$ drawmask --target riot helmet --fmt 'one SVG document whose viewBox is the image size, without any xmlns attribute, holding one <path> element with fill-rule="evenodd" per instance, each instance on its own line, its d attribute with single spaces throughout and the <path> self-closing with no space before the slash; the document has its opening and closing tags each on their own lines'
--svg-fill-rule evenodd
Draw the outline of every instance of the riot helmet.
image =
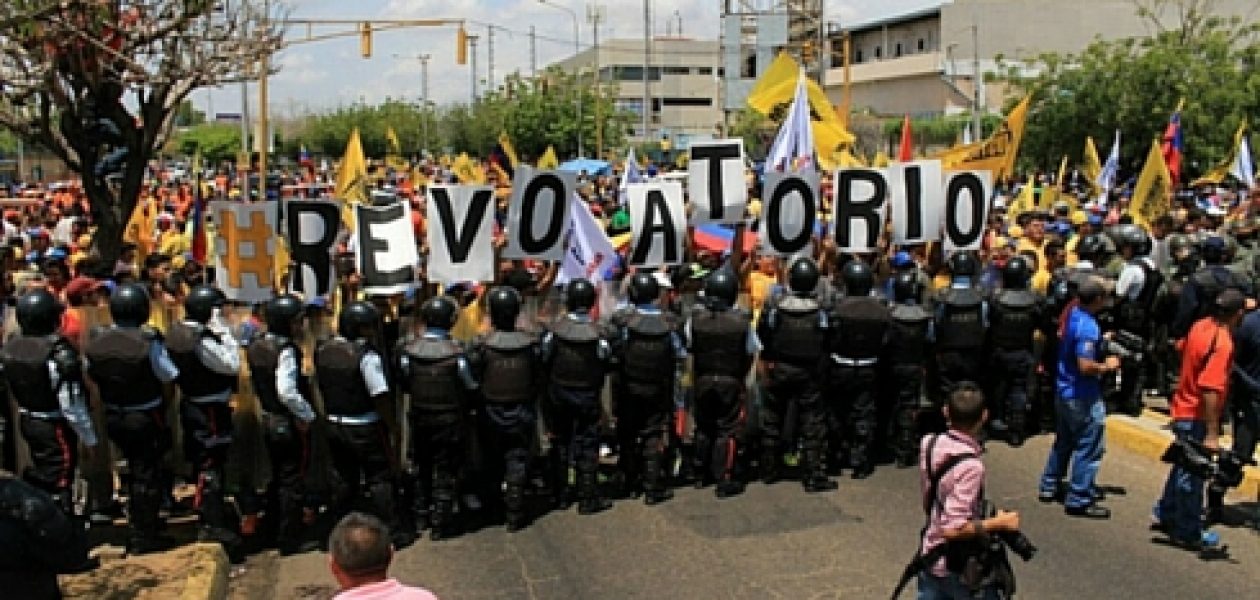
<svg viewBox="0 0 1260 600">
<path fill-rule="evenodd" d="M 894 301 L 898 303 L 905 303 L 917 300 L 921 291 L 921 287 L 918 278 L 917 273 L 913 271 L 900 271 L 894 276 L 892 289 L 893 293 Z"/>
<path fill-rule="evenodd" d="M 212 316 L 214 309 L 222 307 L 226 302 L 226 297 L 219 289 L 209 286 L 201 285 L 193 288 L 185 299 L 184 305 L 186 318 L 201 324 L 207 324 Z"/>
<path fill-rule="evenodd" d="M 628 295 L 631 302 L 636 305 L 651 303 L 659 297 L 660 291 L 660 287 L 656 279 L 652 274 L 642 271 L 638 271 L 632 277 L 628 287 Z"/>
<path fill-rule="evenodd" d="M 706 278 L 703 289 L 705 303 L 711 310 L 724 310 L 735 305 L 738 296 L 739 286 L 735 276 L 728 269 L 723 268 L 715 271 Z"/>
<path fill-rule="evenodd" d="M 848 262 L 842 270 L 842 280 L 844 284 L 846 294 L 850 296 L 864 296 L 869 295 L 874 285 L 874 277 L 870 266 L 860 259 L 855 259 Z"/>
<path fill-rule="evenodd" d="M 37 289 L 29 292 L 18 299 L 16 307 L 16 318 L 24 336 L 44 336 L 53 334 L 58 329 L 63 311 L 63 306 L 52 293 L 45 289 Z"/>
<path fill-rule="evenodd" d="M 451 329 L 454 325 L 458 315 L 459 307 L 453 299 L 447 296 L 435 296 L 425 301 L 419 308 L 419 314 L 426 327 L 447 330 Z"/>
<path fill-rule="evenodd" d="M 1092 261 L 1105 256 L 1107 252 L 1107 243 L 1102 234 L 1093 233 L 1085 236 L 1078 242 L 1077 249 L 1078 256 L 1082 259 Z"/>
<path fill-rule="evenodd" d="M 363 301 L 355 301 L 341 310 L 338 322 L 338 331 L 341 336 L 351 341 L 365 337 L 364 329 L 374 329 L 379 326 L 381 318 L 380 312 L 373 304 Z"/>
<path fill-rule="evenodd" d="M 972 253 L 965 251 L 959 251 L 953 253 L 948 260 L 948 265 L 950 273 L 952 277 L 975 277 L 978 273 L 978 265 L 976 259 Z"/>
<path fill-rule="evenodd" d="M 819 271 L 817 265 L 810 257 L 799 257 L 791 264 L 788 277 L 788 288 L 795 295 L 810 295 L 816 290 L 819 278 Z"/>
<path fill-rule="evenodd" d="M 143 285 L 136 283 L 128 283 L 117 286 L 110 298 L 109 307 L 111 316 L 115 324 L 121 327 L 138 328 L 150 319 L 150 301 L 148 293 Z"/>
<path fill-rule="evenodd" d="M 293 337 L 296 333 L 295 324 L 304 314 L 304 308 L 301 300 L 292 295 L 286 294 L 275 297 L 266 305 L 265 314 L 265 321 L 269 332 L 286 337 Z"/>
<path fill-rule="evenodd" d="M 1026 257 L 1016 255 L 1006 261 L 1001 274 L 1003 288 L 1011 290 L 1021 290 L 1027 288 L 1030 276 L 1030 270 Z"/>
<path fill-rule="evenodd" d="M 491 290 L 487 300 L 492 326 L 498 331 L 513 331 L 521 309 L 521 295 L 515 288 L 506 286 L 498 286 Z"/>
<path fill-rule="evenodd" d="M 571 281 L 567 287 L 566 294 L 566 307 L 571 312 L 585 312 L 590 310 L 594 305 L 596 298 L 596 291 L 594 285 L 588 279 L 580 278 Z"/>
</svg>

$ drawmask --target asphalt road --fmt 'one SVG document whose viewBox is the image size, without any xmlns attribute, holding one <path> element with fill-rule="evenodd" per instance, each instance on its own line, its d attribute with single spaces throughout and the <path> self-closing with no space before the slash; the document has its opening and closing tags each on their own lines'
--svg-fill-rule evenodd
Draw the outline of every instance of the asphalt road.
<svg viewBox="0 0 1260 600">
<path fill-rule="evenodd" d="M 650 508 L 637 501 L 622 501 L 606 513 L 581 518 L 575 511 L 544 516 L 529 529 L 512 535 L 494 527 L 438 543 L 423 540 L 397 554 L 391 573 L 402 581 L 427 587 L 446 600 L 464 599 L 725 598 L 887 598 L 914 546 L 922 523 L 916 470 L 884 467 L 865 482 L 841 478 L 838 492 L 806 496 L 795 482 L 751 486 L 742 497 L 718 501 L 709 490 L 681 489 L 673 501 Z M 988 453 L 988 496 L 1001 506 L 1021 512 L 1025 532 L 1041 550 L 1030 564 L 1014 558 L 1022 598 L 1042 599 L 1173 598 L 1224 599 L 1255 597 L 1260 589 L 1260 536 L 1255 524 L 1256 504 L 1232 497 L 1231 526 L 1219 527 L 1229 558 L 1209 560 L 1155 541 L 1162 536 L 1148 532 L 1149 511 L 1165 478 L 1166 466 L 1120 449 L 1106 455 L 1100 484 L 1124 488 L 1125 495 L 1113 493 L 1106 503 L 1115 512 L 1109 522 L 1067 518 L 1059 505 L 1043 505 L 1036 500 L 1036 483 L 1050 440 L 1042 435 L 1019 450 L 992 443 Z M 270 554 L 254 556 L 233 579 L 233 598 L 328 598 L 336 591 L 323 553 L 283 558 Z"/>
</svg>

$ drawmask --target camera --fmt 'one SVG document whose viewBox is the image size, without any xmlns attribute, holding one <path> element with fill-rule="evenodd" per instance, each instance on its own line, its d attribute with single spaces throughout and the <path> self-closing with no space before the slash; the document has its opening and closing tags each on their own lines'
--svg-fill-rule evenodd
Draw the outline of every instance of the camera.
<svg viewBox="0 0 1260 600">
<path fill-rule="evenodd" d="M 1145 343 L 1143 339 L 1132 332 L 1118 330 L 1113 332 L 1112 337 L 1101 339 L 1100 350 L 1103 356 L 1115 356 L 1124 361 L 1140 361 L 1145 350 Z"/>
<path fill-rule="evenodd" d="M 1030 561 L 1035 555 L 1038 549 L 1022 531 L 1002 531 L 1000 532 L 989 532 L 991 537 L 997 540 L 1018 556 L 1025 562 Z M 996 506 L 985 499 L 982 508 L 984 518 L 990 518 L 996 515 Z"/>
<path fill-rule="evenodd" d="M 1240 485 L 1243 479 L 1243 467 L 1256 464 L 1255 460 L 1249 457 L 1241 456 L 1229 450 L 1222 450 L 1215 455 L 1200 442 L 1187 439 L 1174 441 L 1163 454 L 1161 461 L 1181 467 L 1193 475 L 1208 482 L 1215 489 L 1223 491 Z"/>
</svg>

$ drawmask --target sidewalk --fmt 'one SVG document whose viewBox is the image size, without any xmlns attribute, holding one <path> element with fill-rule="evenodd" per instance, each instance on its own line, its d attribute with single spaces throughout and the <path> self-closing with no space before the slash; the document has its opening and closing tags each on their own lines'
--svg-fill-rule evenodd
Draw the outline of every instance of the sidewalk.
<svg viewBox="0 0 1260 600">
<path fill-rule="evenodd" d="M 1109 415 L 1106 424 L 1106 444 L 1122 447 L 1158 462 L 1174 438 L 1169 429 L 1170 417 L 1157 409 L 1164 404 L 1162 399 L 1148 398 L 1148 404 L 1153 405 L 1156 409 L 1147 408 L 1139 418 L 1126 415 Z M 1239 487 L 1230 491 L 1232 495 L 1250 500 L 1260 498 L 1260 467 L 1246 467 L 1244 471 L 1244 481 Z M 1229 447 L 1231 443 L 1229 435 L 1221 438 L 1221 447 Z"/>
</svg>

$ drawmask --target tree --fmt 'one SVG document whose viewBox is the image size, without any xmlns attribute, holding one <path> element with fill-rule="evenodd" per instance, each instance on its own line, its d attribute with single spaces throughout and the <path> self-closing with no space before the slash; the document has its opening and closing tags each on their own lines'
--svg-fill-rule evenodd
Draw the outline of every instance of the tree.
<svg viewBox="0 0 1260 600">
<path fill-rule="evenodd" d="M 0 5 L 0 127 L 51 151 L 80 176 L 98 230 L 93 241 L 94 249 L 108 265 L 117 257 L 126 224 L 139 199 L 147 163 L 167 141 L 182 104 L 195 89 L 246 79 L 253 63 L 279 48 L 279 30 L 257 4 L 238 0 L 151 0 L 144 3 L 120 0 L 8 0 Z"/>
<path fill-rule="evenodd" d="M 1225 19 L 1210 14 L 1211 3 L 1204 0 L 1157 0 L 1139 4 L 1138 12 L 1153 25 L 1151 37 L 1093 42 L 1079 54 L 1046 54 L 1029 62 L 1040 73 L 1022 78 L 1017 67 L 999 78 L 1034 96 L 1019 160 L 1023 166 L 1048 168 L 1066 154 L 1079 162 L 1086 135 L 1105 146 L 1118 128 L 1122 133 L 1122 154 L 1130 174 L 1139 170 L 1153 139 L 1161 136 L 1179 101 L 1186 99 L 1181 121 L 1186 150 L 1186 181 L 1213 165 L 1228 149 L 1240 121 L 1244 118 L 1255 124 L 1260 113 L 1260 24 L 1247 24 L 1236 18 Z"/>
<path fill-rule="evenodd" d="M 227 124 L 204 124 L 191 128 L 177 135 L 174 139 L 175 151 L 185 156 L 191 156 L 200 151 L 204 161 L 208 164 L 215 164 L 235 159 L 241 147 L 240 130 L 238 126 Z"/>
</svg>

